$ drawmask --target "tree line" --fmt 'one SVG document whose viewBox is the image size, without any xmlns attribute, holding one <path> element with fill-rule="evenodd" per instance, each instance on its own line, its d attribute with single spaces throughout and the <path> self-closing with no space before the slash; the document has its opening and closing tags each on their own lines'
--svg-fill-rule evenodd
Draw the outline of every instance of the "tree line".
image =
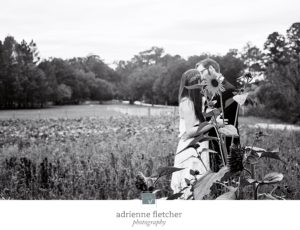
<svg viewBox="0 0 300 230">
<path fill-rule="evenodd" d="M 294 23 L 291 27 L 287 29 L 285 34 L 281 34 L 277 32 L 271 33 L 264 44 L 264 53 L 257 49 L 252 56 L 254 60 L 252 60 L 254 69 L 262 72 L 265 77 L 263 81 L 260 82 L 260 86 L 256 91 L 255 95 L 260 105 L 255 110 L 255 115 L 260 115 L 268 117 L 275 117 L 285 121 L 287 121 L 300 124 L 300 42 L 300 23 Z"/>
<path fill-rule="evenodd" d="M 46 102 L 52 102 L 56 104 L 78 104 L 86 100 L 99 100 L 97 101 L 111 100 L 114 95 L 115 82 L 119 80 L 117 73 L 108 66 L 97 55 L 92 55 L 82 58 L 74 58 L 65 60 L 58 58 L 50 58 L 47 60 L 40 60 L 36 44 L 32 41 L 28 43 L 24 40 L 19 43 L 11 36 L 7 36 L 4 41 L 0 41 L 0 108 L 22 108 L 43 107 Z"/>
<path fill-rule="evenodd" d="M 248 42 L 242 50 L 231 49 L 224 55 L 213 55 L 204 53 L 184 58 L 179 55 L 172 55 L 165 53 L 164 49 L 159 47 L 152 47 L 147 50 L 140 52 L 128 61 L 117 61 L 115 69 L 110 68 L 99 56 L 95 55 L 64 60 L 60 58 L 51 58 L 44 60 L 40 60 L 37 45 L 32 41 L 28 43 L 24 40 L 19 43 L 11 36 L 7 36 L 0 44 L 0 108 L 14 108 L 43 107 L 48 101 L 57 104 L 78 104 L 86 100 L 104 101 L 113 99 L 128 100 L 132 103 L 137 100 L 149 103 L 174 105 L 178 104 L 177 96 L 181 77 L 186 70 L 194 67 L 197 62 L 207 57 L 215 59 L 220 65 L 222 74 L 232 82 L 236 82 L 237 78 L 250 71 L 254 77 L 263 77 L 255 83 L 258 87 L 255 93 L 256 98 L 263 107 L 262 111 L 267 110 L 272 112 L 274 116 L 282 117 L 284 113 L 288 110 L 293 118 L 299 120 L 300 83 L 300 55 L 300 23 L 294 23 L 287 30 L 285 35 L 274 32 L 269 35 L 265 41 L 263 51 Z"/>
</svg>

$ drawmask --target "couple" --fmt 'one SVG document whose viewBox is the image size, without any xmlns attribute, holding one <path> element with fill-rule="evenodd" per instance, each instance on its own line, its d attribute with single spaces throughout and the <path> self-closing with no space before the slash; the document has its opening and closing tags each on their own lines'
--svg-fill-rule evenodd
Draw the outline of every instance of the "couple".
<svg viewBox="0 0 300 230">
<path fill-rule="evenodd" d="M 209 58 L 207 58 L 196 64 L 196 69 L 191 69 L 185 72 L 182 77 L 179 90 L 179 110 L 180 120 L 179 124 L 180 138 L 177 149 L 173 166 L 186 169 L 172 173 L 171 186 L 174 194 L 180 192 L 183 188 L 187 186 L 185 179 L 191 179 L 194 177 L 190 174 L 190 170 L 198 170 L 200 174 L 195 177 L 200 178 L 207 171 L 219 171 L 222 162 L 220 154 L 212 154 L 207 151 L 202 151 L 201 155 L 202 161 L 194 157 L 198 157 L 195 149 L 189 148 L 181 152 L 193 139 L 192 136 L 197 131 L 197 127 L 203 122 L 210 121 L 205 118 L 204 113 L 207 112 L 207 103 L 199 88 L 186 88 L 188 87 L 209 79 L 211 75 L 220 73 L 220 68 L 217 62 Z M 211 96 L 216 101 L 215 108 L 221 108 L 221 102 L 220 98 L 222 98 L 222 103 L 227 106 L 224 110 L 224 120 L 219 117 L 217 119 L 218 124 L 228 124 L 234 124 L 237 107 L 237 103 L 233 99 L 236 82 L 231 82 L 227 79 L 223 79 L 222 83 L 225 89 L 222 93 L 222 97 L 218 96 Z M 218 152 L 220 152 L 219 146 L 213 141 L 202 141 L 197 150 L 198 152 L 204 149 L 213 149 Z M 187 199 L 192 193 L 188 188 L 183 191 L 183 198 Z M 226 147 L 229 153 L 231 143 L 231 137 L 226 138 Z M 216 136 L 215 130 L 211 130 L 208 134 L 211 136 Z M 239 138 L 234 138 L 234 144 L 239 144 Z M 238 122 L 236 122 L 236 127 L 238 127 Z"/>
</svg>

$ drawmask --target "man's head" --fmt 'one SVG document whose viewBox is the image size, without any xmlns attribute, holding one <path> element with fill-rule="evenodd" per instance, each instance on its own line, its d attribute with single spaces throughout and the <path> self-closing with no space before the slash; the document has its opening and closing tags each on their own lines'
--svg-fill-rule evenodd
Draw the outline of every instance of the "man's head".
<svg viewBox="0 0 300 230">
<path fill-rule="evenodd" d="M 206 79 L 209 74 L 210 74 L 209 70 L 210 66 L 213 67 L 216 73 L 220 73 L 220 65 L 214 60 L 210 58 L 207 58 L 201 61 L 196 64 L 196 69 L 200 72 L 201 78 L 202 79 Z M 237 82 L 232 79 L 233 78 L 227 79 L 226 80 L 226 76 L 223 81 L 223 86 L 224 84 L 225 89 L 234 89 L 236 86 Z"/>
<path fill-rule="evenodd" d="M 218 73 L 220 73 L 220 67 L 218 63 L 214 60 L 210 58 L 207 58 L 201 61 L 196 64 L 196 67 L 202 76 L 204 74 L 205 70 L 208 70 L 211 65 L 215 70 Z"/>
</svg>

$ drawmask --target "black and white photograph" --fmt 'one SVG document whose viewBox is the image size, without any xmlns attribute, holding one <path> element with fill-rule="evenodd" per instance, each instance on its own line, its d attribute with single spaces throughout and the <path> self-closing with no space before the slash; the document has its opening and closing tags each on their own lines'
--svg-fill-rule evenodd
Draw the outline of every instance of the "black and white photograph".
<svg viewBox="0 0 300 230">
<path fill-rule="evenodd" d="M 138 201 L 151 206 L 151 202 L 198 202 L 195 200 L 236 200 L 280 202 L 300 199 L 300 2 L 295 0 L 212 1 L 180 0 L 51 0 L 0 0 L 0 203 L 15 200 L 39 201 L 48 200 Z"/>
</svg>

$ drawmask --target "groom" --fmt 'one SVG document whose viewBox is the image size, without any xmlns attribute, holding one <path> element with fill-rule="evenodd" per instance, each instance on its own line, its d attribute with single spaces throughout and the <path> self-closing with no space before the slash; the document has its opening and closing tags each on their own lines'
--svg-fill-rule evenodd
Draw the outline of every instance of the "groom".
<svg viewBox="0 0 300 230">
<path fill-rule="evenodd" d="M 238 104 L 233 100 L 234 92 L 236 88 L 237 82 L 230 79 L 225 77 L 222 83 L 225 89 L 222 93 L 222 100 L 224 108 L 224 113 L 223 115 L 225 120 L 228 120 L 228 124 L 234 125 Z M 220 73 L 220 67 L 218 63 L 212 59 L 206 58 L 196 64 L 196 67 L 204 78 L 209 74 L 208 70 L 211 65 L 217 73 Z M 212 171 L 218 171 L 220 167 L 222 161 L 219 155 L 215 154 L 211 154 L 211 163 L 212 161 L 211 167 Z M 230 149 L 232 138 L 230 137 L 226 137 L 226 146 L 228 154 L 230 153 Z M 221 108 L 221 97 L 217 95 L 214 99 L 218 102 L 215 105 L 216 108 Z M 217 143 L 212 142 L 210 148 L 217 150 L 219 150 L 219 147 Z M 241 142 L 239 138 L 234 138 L 233 143 L 237 145 Z M 210 136 L 217 136 L 214 130 L 209 133 Z M 238 118 L 237 118 L 235 126 L 238 131 Z"/>
</svg>

